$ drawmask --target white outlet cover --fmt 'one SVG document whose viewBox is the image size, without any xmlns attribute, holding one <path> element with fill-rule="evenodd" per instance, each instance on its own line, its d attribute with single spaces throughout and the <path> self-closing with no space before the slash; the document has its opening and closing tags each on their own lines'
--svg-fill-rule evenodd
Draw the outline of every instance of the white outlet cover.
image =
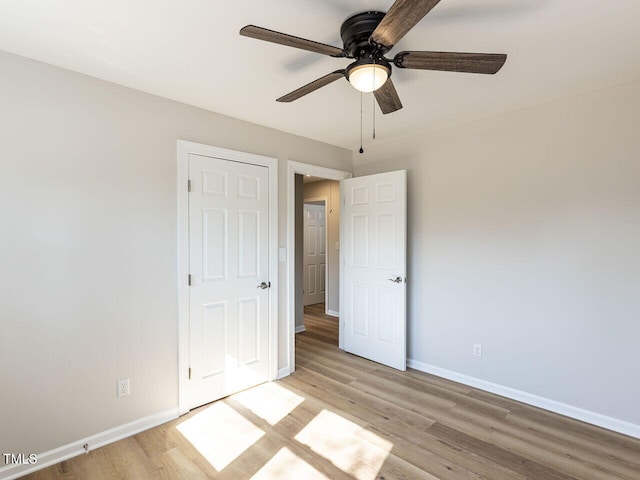
<svg viewBox="0 0 640 480">
<path fill-rule="evenodd" d="M 129 381 L 128 377 L 123 379 L 119 379 L 117 382 L 117 397 L 119 398 L 130 394 L 129 386 Z"/>
</svg>

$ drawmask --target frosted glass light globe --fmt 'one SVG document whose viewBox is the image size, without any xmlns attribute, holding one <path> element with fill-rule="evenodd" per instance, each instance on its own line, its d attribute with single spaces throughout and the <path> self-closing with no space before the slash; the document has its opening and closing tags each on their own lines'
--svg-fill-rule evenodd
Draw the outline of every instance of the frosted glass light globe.
<svg viewBox="0 0 640 480">
<path fill-rule="evenodd" d="M 388 71 L 384 66 L 376 64 L 368 64 L 354 67 L 349 73 L 349 82 L 358 90 L 366 93 L 374 91 L 381 87 L 388 80 Z"/>
</svg>

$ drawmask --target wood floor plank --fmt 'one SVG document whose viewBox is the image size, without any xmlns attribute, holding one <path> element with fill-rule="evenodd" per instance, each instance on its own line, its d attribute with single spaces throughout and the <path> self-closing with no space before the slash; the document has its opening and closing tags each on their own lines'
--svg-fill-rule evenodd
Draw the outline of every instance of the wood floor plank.
<svg viewBox="0 0 640 480">
<path fill-rule="evenodd" d="M 286 381 L 297 385 L 299 389 L 311 394 L 315 397 L 323 400 L 327 403 L 345 410 L 352 409 L 354 415 L 361 418 L 369 423 L 384 423 L 387 427 L 404 431 L 425 430 L 433 424 L 432 420 L 408 410 L 386 400 L 342 384 L 303 367 L 301 367 Z"/>
<path fill-rule="evenodd" d="M 624 464 L 630 469 L 640 473 L 640 452 L 630 449 L 625 448 L 616 443 L 605 440 L 596 435 L 587 435 L 586 432 L 579 430 L 567 430 L 548 420 L 543 422 L 533 421 L 526 417 L 516 414 L 510 413 L 506 419 L 509 424 L 517 428 L 528 431 L 536 432 L 541 435 L 545 435 L 549 439 L 551 443 L 565 443 L 574 447 L 582 450 L 588 455 L 604 456 L 607 461 L 611 461 L 617 465 Z"/>
<path fill-rule="evenodd" d="M 410 368 L 408 368 L 406 372 L 394 372 L 398 375 L 403 376 L 417 380 L 422 383 L 425 383 L 431 385 L 438 386 L 445 389 L 464 394 L 469 394 L 473 389 L 472 387 L 451 381 L 447 379 L 439 377 Z"/>
<path fill-rule="evenodd" d="M 347 384 L 357 379 L 356 378 L 342 371 L 337 371 L 331 367 L 319 364 L 315 364 L 314 370 L 322 374 L 327 375 L 331 375 L 332 378 L 342 383 Z M 304 354 L 297 355 L 297 365 L 300 367 L 307 367 L 313 363 L 313 359 L 311 359 Z"/>
<path fill-rule="evenodd" d="M 167 435 L 167 427 L 161 425 L 159 427 L 141 432 L 134 437 L 147 456 L 152 457 L 172 450 L 176 448 L 176 443 Z"/>
<path fill-rule="evenodd" d="M 350 391 L 348 386 L 343 390 L 338 386 L 302 368 L 299 373 L 286 379 L 288 385 L 294 385 L 306 394 L 323 400 L 331 409 L 340 413 L 349 412 L 357 416 L 359 420 L 367 422 L 382 432 L 388 433 L 401 453 L 396 454 L 404 458 L 407 451 L 418 452 L 410 459 L 418 466 L 426 471 L 443 479 L 459 480 L 471 478 L 485 478 L 493 480 L 498 478 L 511 479 L 519 478 L 518 475 L 500 475 L 508 469 L 498 465 L 490 476 L 484 477 L 475 472 L 484 470 L 478 462 L 473 462 L 471 470 L 466 467 L 470 465 L 467 459 L 459 464 L 432 454 L 427 450 L 435 441 L 424 434 L 429 425 L 424 419 L 414 422 L 420 416 L 386 402 L 381 402 L 356 390 Z M 455 455 L 449 455 L 450 459 Z M 460 455 L 459 449 L 456 453 Z"/>
<path fill-rule="evenodd" d="M 521 456 L 488 442 L 476 438 L 440 424 L 436 423 L 429 429 L 429 433 L 436 436 L 446 443 L 457 446 L 466 450 L 471 451 L 515 471 L 532 479 L 559 480 L 576 480 L 576 478 L 557 471 L 543 464 L 531 460 Z"/>
<path fill-rule="evenodd" d="M 211 477 L 208 476 L 178 448 L 174 448 L 161 452 L 154 456 L 154 462 L 159 479 L 174 480 L 206 480 Z"/>
<path fill-rule="evenodd" d="M 550 466 L 558 471 L 577 478 L 583 478 L 584 472 L 589 471 L 593 480 L 610 478 L 607 476 L 614 474 L 614 478 L 635 480 L 636 475 L 634 470 L 619 462 L 611 462 L 607 469 L 603 470 L 600 465 L 599 461 L 607 462 L 612 460 L 605 455 L 595 454 L 586 452 L 560 441 L 555 441 L 547 435 L 542 435 L 532 430 L 513 427 L 508 421 L 496 422 L 475 410 L 456 406 L 448 412 L 439 415 L 440 425 L 449 427 L 459 432 L 510 451 L 517 455 L 530 460 Z"/>
<path fill-rule="evenodd" d="M 68 461 L 64 461 L 60 463 L 40 472 L 36 472 L 33 476 L 34 480 L 45 479 L 53 478 L 57 480 L 75 480 L 79 478 L 76 474 L 71 465 Z"/>
<path fill-rule="evenodd" d="M 387 438 L 394 443 L 394 452 L 407 461 L 426 471 L 430 472 L 441 478 L 478 478 L 496 480 L 522 480 L 527 478 L 511 469 L 473 452 L 460 447 L 447 444 L 440 439 L 425 432 L 419 444 L 412 443 L 374 426 L 370 425 L 369 430 L 384 438 Z"/>
<path fill-rule="evenodd" d="M 393 454 L 424 471 L 435 478 L 451 480 L 459 480 L 481 478 L 496 480 L 515 480 L 524 478 L 495 463 L 492 468 L 479 466 L 477 462 L 470 462 L 471 468 L 466 468 L 465 462 L 460 465 L 442 456 L 430 452 L 431 448 L 425 451 L 425 438 L 420 431 L 412 432 L 408 431 L 406 427 L 401 424 L 397 425 L 396 435 L 387 430 L 378 428 L 366 422 L 362 417 L 374 422 L 378 422 L 375 415 L 368 416 L 360 409 L 354 410 L 350 402 L 346 402 L 345 408 L 341 408 L 334 402 L 327 402 L 308 395 L 305 403 L 311 402 L 317 402 L 325 409 L 337 412 L 343 417 L 362 426 L 382 439 L 386 439 L 393 444 Z M 454 452 L 451 448 L 449 458 L 460 458 L 460 450 Z M 302 395 L 307 395 L 305 391 L 300 390 L 288 383 L 288 387 Z M 428 446 L 437 448 L 441 445 L 436 439 Z M 478 471 L 487 473 L 487 477 L 477 473 Z M 336 399 L 329 392 L 328 399 Z M 353 413 L 359 415 L 354 418 Z"/>
<path fill-rule="evenodd" d="M 612 432 L 464 385 L 411 369 L 401 372 L 346 353 L 338 348 L 338 319 L 325 314 L 324 304 L 305 307 L 305 332 L 296 335 L 296 372 L 282 380 L 254 388 L 254 397 L 239 394 L 199 408 L 174 421 L 44 469 L 25 477 L 30 480 L 153 480 L 157 479 L 282 480 L 305 478 L 311 480 L 393 480 L 640 480 L 640 440 Z M 200 414 L 212 412 L 249 422 L 261 434 L 246 445 L 242 444 L 222 463 L 211 458 L 211 447 L 201 443 L 226 440 L 219 431 L 206 431 L 201 439 L 188 438 L 183 422 L 200 422 Z M 215 425 L 225 425 L 225 418 L 217 418 Z"/>
<path fill-rule="evenodd" d="M 129 437 L 104 447 L 106 456 L 113 465 L 118 473 L 119 477 L 125 480 L 134 480 L 142 478 L 150 478 L 157 473 L 152 460 L 147 456 L 135 437 Z"/>
<path fill-rule="evenodd" d="M 374 375 L 379 382 L 388 381 L 389 387 L 393 389 L 398 388 L 408 392 L 413 391 L 424 393 L 456 406 L 470 409 L 484 416 L 491 417 L 498 419 L 503 419 L 510 413 L 510 409 L 482 400 L 473 398 L 461 393 L 453 391 L 449 389 L 434 385 L 428 385 L 411 378 L 380 370 L 375 370 Z"/>
<path fill-rule="evenodd" d="M 110 459 L 106 448 L 101 448 L 71 459 L 68 461 L 72 467 L 76 479 L 88 479 L 92 478 L 110 480 L 119 480 L 121 477 Z"/>
</svg>

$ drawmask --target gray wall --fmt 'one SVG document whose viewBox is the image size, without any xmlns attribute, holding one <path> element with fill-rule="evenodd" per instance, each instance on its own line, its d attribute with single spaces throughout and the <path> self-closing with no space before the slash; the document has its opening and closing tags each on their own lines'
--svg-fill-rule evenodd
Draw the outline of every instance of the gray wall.
<svg viewBox="0 0 640 480">
<path fill-rule="evenodd" d="M 327 236 L 327 266 L 328 270 L 327 281 L 328 286 L 326 300 L 327 309 L 334 313 L 339 313 L 339 251 L 335 247 L 340 238 L 340 182 L 331 180 L 324 180 L 304 184 L 304 200 L 313 199 L 322 197 L 327 198 L 327 216 L 326 220 Z"/>
<path fill-rule="evenodd" d="M 353 155 L 356 176 L 399 169 L 408 169 L 409 289 L 408 355 L 420 365 L 445 370 L 511 388 L 585 410 L 640 427 L 640 386 L 638 374 L 640 355 L 640 81 L 542 105 L 426 135 L 367 147 L 365 155 Z M 472 356 L 473 343 L 483 344 L 483 358 Z"/>
<path fill-rule="evenodd" d="M 94 434 L 177 406 L 176 141 L 181 139 L 279 158 L 279 247 L 286 247 L 286 163 L 287 159 L 346 170 L 351 169 L 351 152 L 346 150 L 233 119 L 16 56 L 0 53 L 0 229 L 0 326 L 0 377 L 2 381 L 0 400 L 0 452 L 43 452 Z M 287 366 L 285 263 L 280 263 L 279 367 Z M 116 399 L 116 378 L 131 378 L 131 396 Z"/>
</svg>

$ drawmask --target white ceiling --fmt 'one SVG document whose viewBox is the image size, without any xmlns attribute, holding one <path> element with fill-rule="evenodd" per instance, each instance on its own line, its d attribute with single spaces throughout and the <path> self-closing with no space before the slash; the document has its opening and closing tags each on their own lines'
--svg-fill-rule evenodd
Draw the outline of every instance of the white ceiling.
<svg viewBox="0 0 640 480">
<path fill-rule="evenodd" d="M 352 149 L 359 147 L 360 94 L 341 79 L 291 104 L 274 102 L 277 98 L 329 72 L 346 67 L 348 61 L 242 37 L 237 33 L 243 25 L 253 24 L 341 47 L 339 28 L 342 21 L 351 14 L 367 10 L 388 10 L 393 0 L 225 0 L 109 0 L 0 0 L 0 49 L 237 118 Z M 497 114 L 513 109 L 640 78 L 640 0 L 442 0 L 387 56 L 403 50 L 453 51 L 509 54 L 505 66 L 496 76 L 394 69 L 392 77 L 405 108 L 389 115 L 376 114 L 377 142 Z M 365 145 L 371 142 L 372 94 L 364 96 Z"/>
</svg>

